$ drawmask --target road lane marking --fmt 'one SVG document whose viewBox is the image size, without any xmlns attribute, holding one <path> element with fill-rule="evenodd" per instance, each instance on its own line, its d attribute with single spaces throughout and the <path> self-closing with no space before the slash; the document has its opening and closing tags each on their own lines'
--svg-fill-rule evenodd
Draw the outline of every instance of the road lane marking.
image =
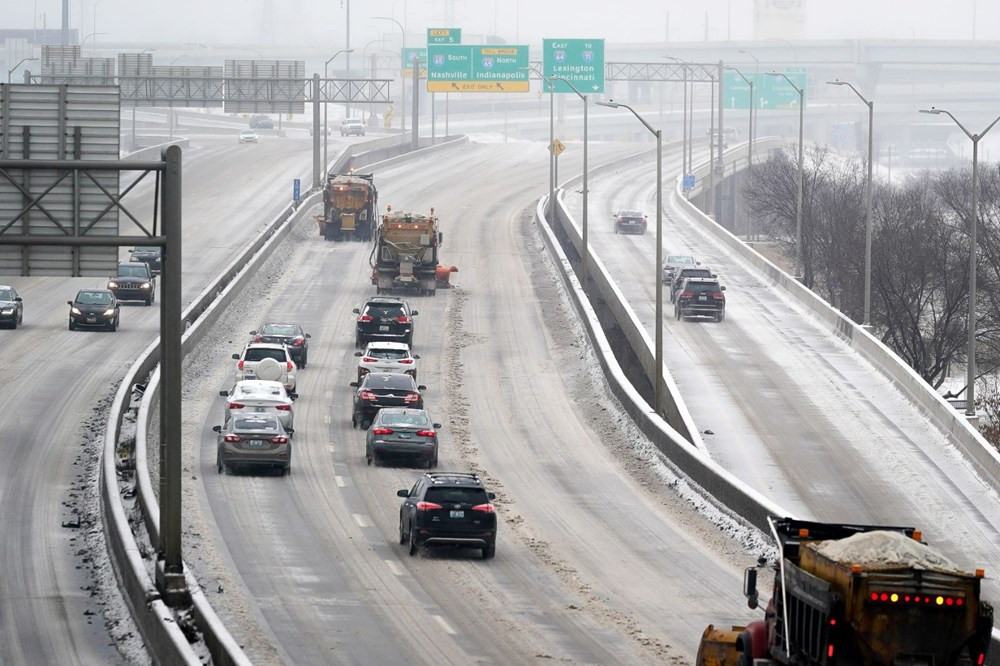
<svg viewBox="0 0 1000 666">
<path fill-rule="evenodd" d="M 451 635 L 456 635 L 457 633 L 442 616 L 437 615 L 433 615 L 434 619 L 441 625 L 445 632 Z"/>
<path fill-rule="evenodd" d="M 326 424 L 330 424 L 332 421 L 331 417 L 328 413 L 327 415 L 324 415 L 324 423 Z"/>
<path fill-rule="evenodd" d="M 398 568 L 395 562 L 391 560 L 384 560 L 384 561 L 391 573 L 397 576 L 403 576 L 404 572 Z"/>
<path fill-rule="evenodd" d="M 358 526 L 363 528 L 371 526 L 367 519 L 363 514 L 352 514 L 354 519 Z"/>
<path fill-rule="evenodd" d="M 329 442 L 331 443 L 328 443 L 328 452 L 330 453 L 334 453 L 335 451 L 335 445 L 333 442 Z"/>
<path fill-rule="evenodd" d="M 335 475 L 335 482 L 338 487 L 342 488 L 346 487 L 346 482 L 343 476 Z"/>
<path fill-rule="evenodd" d="M 325 396 L 327 400 L 332 400 L 333 398 L 333 391 L 326 391 Z"/>
</svg>

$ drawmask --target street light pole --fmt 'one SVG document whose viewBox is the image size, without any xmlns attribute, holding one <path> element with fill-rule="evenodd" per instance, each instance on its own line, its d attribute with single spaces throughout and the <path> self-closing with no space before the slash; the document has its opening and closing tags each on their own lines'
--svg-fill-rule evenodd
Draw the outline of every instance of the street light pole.
<svg viewBox="0 0 1000 666">
<path fill-rule="evenodd" d="M 731 66 L 726 66 L 725 69 L 734 72 L 746 82 L 749 88 L 749 96 L 750 102 L 748 134 L 748 155 L 747 172 L 749 176 L 752 167 L 753 161 L 754 133 L 753 111 L 754 89 L 754 81 L 746 77 L 738 68 Z M 748 217 L 748 223 L 747 240 L 750 240 L 752 235 L 752 215 Z"/>
<path fill-rule="evenodd" d="M 788 84 L 799 94 L 799 127 L 798 150 L 798 169 L 796 211 L 796 278 L 800 279 L 803 275 L 802 228 L 803 183 L 804 163 L 803 131 L 804 117 L 804 88 L 799 88 L 785 73 L 769 72 L 769 76 L 784 78 Z"/>
<path fill-rule="evenodd" d="M 323 168 L 324 172 L 329 168 L 328 155 L 328 140 L 329 132 L 327 120 L 328 118 L 328 103 L 324 101 L 323 108 L 323 140 L 324 144 L 323 155 Z M 328 66 L 337 56 L 344 53 L 349 54 L 354 49 L 344 49 L 337 52 L 324 62 L 324 79 L 323 86 L 327 85 L 326 81 L 329 77 L 328 72 Z"/>
<path fill-rule="evenodd" d="M 9 85 L 11 82 L 12 72 L 18 70 L 16 69 L 25 62 L 30 61 L 34 61 L 40 59 L 37 57 L 27 57 L 22 59 L 17 63 L 10 69 L 8 70 L 8 74 L 7 81 Z"/>
<path fill-rule="evenodd" d="M 688 153 L 688 144 L 689 140 L 688 131 L 688 63 L 682 59 L 672 56 L 663 56 L 664 58 L 675 61 L 682 66 L 683 76 L 682 142 L 682 171 L 685 177 L 690 171 L 690 159 Z"/>
<path fill-rule="evenodd" d="M 554 85 L 551 79 L 534 67 L 521 68 L 521 70 L 527 69 L 539 75 L 549 87 L 550 103 L 550 123 L 549 146 L 550 159 L 549 162 L 549 207 L 548 214 L 550 218 L 554 216 L 555 166 L 554 135 Z"/>
<path fill-rule="evenodd" d="M 851 83 L 838 80 L 826 83 L 837 86 L 848 86 L 868 108 L 868 149 L 866 183 L 865 218 L 865 253 L 864 276 L 864 295 L 863 326 L 870 326 L 871 310 L 871 267 L 872 223 L 873 173 L 873 114 L 874 102 L 865 98 Z"/>
<path fill-rule="evenodd" d="M 588 146 L 589 142 L 588 135 L 588 96 L 582 93 L 569 81 L 562 77 L 552 77 L 553 79 L 562 81 L 571 88 L 574 93 L 584 102 L 584 137 L 583 160 L 583 201 L 582 224 L 581 282 L 585 289 L 588 279 L 588 207 L 589 199 L 588 176 Z"/>
<path fill-rule="evenodd" d="M 640 115 L 630 106 L 612 101 L 604 102 L 599 101 L 595 104 L 612 108 L 626 108 L 656 137 L 657 147 L 657 162 L 656 229 L 655 295 L 655 341 L 654 345 L 655 369 L 653 381 L 654 387 L 654 407 L 658 415 L 663 415 L 663 400 L 664 396 L 663 377 L 663 330 L 662 267 L 662 219 L 663 215 L 662 198 L 662 131 L 655 129 Z"/>
<path fill-rule="evenodd" d="M 947 114 L 972 142 L 973 147 L 972 158 L 973 162 L 970 237 L 968 334 L 967 351 L 967 395 L 966 416 L 970 418 L 976 416 L 975 405 L 976 345 L 977 261 L 978 194 L 979 185 L 978 174 L 978 143 L 1000 120 L 999 116 L 979 134 L 972 134 L 949 111 L 932 107 L 928 110 L 920 110 L 920 113 Z"/>
<path fill-rule="evenodd" d="M 401 94 L 401 101 L 400 105 L 401 111 L 400 115 L 401 123 L 401 129 L 404 135 L 406 130 L 406 115 L 405 78 L 400 76 Z M 376 16 L 372 19 L 381 20 L 387 20 L 396 24 L 401 31 L 401 49 L 405 49 L 405 28 L 397 19 L 390 17 Z M 401 62 L 401 70 L 406 68 L 407 63 Z M 414 90 L 412 94 L 416 95 L 418 91 Z"/>
</svg>

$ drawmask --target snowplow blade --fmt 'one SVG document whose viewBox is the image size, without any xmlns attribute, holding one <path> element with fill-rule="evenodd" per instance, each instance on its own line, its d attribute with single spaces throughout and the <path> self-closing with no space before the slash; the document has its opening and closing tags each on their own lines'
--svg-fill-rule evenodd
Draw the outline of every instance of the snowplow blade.
<svg viewBox="0 0 1000 666">
<path fill-rule="evenodd" d="M 744 627 L 734 627 L 730 630 L 715 629 L 713 625 L 709 625 L 704 632 L 700 642 L 696 660 L 696 666 L 738 666 L 740 654 L 736 648 L 737 639 L 744 630 Z"/>
</svg>

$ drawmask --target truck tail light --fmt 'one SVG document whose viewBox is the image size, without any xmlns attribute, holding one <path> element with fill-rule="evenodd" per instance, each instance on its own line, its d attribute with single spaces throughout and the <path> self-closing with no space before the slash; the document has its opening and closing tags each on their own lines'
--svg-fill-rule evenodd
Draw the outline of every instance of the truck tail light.
<svg viewBox="0 0 1000 666">
<path fill-rule="evenodd" d="M 472 511 L 477 511 L 485 513 L 495 513 L 495 506 L 491 503 L 487 503 L 478 505 L 472 507 Z"/>
<path fill-rule="evenodd" d="M 434 510 L 438 510 L 444 508 L 440 505 L 435 503 L 425 501 L 421 501 L 416 504 L 416 510 L 421 511 Z"/>
<path fill-rule="evenodd" d="M 365 357 L 361 360 L 365 363 L 376 363 L 378 360 L 375 358 L 367 357 Z"/>
<path fill-rule="evenodd" d="M 244 368 L 244 362 L 243 360 L 239 360 L 238 363 L 238 369 L 241 370 Z"/>
<path fill-rule="evenodd" d="M 413 359 L 402 359 L 398 361 L 400 362 L 398 363 L 405 364 L 411 364 L 414 362 Z"/>
</svg>

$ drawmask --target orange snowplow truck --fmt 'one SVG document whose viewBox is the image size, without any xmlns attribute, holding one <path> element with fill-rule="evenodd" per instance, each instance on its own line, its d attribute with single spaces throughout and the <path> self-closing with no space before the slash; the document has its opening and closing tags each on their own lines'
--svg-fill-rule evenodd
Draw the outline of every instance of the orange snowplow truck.
<svg viewBox="0 0 1000 666">
<path fill-rule="evenodd" d="M 324 215 L 315 217 L 319 227 L 320 235 L 327 240 L 338 240 L 353 239 L 367 241 L 371 239 L 376 216 L 377 204 L 377 191 L 371 174 L 328 174 L 326 185 L 323 192 Z"/>
<path fill-rule="evenodd" d="M 763 619 L 726 630 L 709 625 L 702 637 L 695 663 L 700 666 L 787 664 L 802 665 L 983 666 L 992 633 L 993 607 L 979 597 L 983 571 L 965 572 L 922 541 L 920 532 L 910 528 L 836 524 L 769 518 L 770 528 L 779 548 L 771 597 Z M 758 607 L 757 566 L 746 569 L 743 590 L 751 610 Z"/>
<path fill-rule="evenodd" d="M 438 251 L 444 236 L 438 229 L 438 220 L 432 207 L 429 215 L 398 211 L 393 211 L 391 206 L 387 206 L 387 211 L 376 231 L 374 245 L 370 259 L 372 270 L 372 281 L 379 295 L 402 291 L 406 291 L 423 295 L 434 295 L 437 285 Z"/>
</svg>

